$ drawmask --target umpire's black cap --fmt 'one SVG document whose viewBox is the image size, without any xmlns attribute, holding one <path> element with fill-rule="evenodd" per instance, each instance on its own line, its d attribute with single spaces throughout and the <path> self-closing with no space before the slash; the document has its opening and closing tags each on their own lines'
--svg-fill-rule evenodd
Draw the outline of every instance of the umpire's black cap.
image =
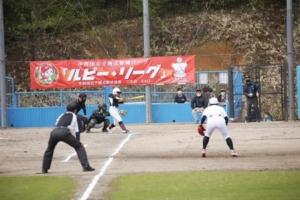
<svg viewBox="0 0 300 200">
<path fill-rule="evenodd" d="M 77 107 L 75 103 L 71 103 L 67 105 L 67 111 L 74 112 L 76 112 Z"/>
<path fill-rule="evenodd" d="M 79 97 L 86 98 L 88 96 L 84 93 L 81 93 L 80 92 Z"/>
</svg>

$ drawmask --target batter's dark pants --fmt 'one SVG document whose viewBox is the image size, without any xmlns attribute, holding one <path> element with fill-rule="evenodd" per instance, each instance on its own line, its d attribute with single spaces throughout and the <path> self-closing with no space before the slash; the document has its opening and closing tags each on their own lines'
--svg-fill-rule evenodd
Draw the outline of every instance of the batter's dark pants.
<svg viewBox="0 0 300 200">
<path fill-rule="evenodd" d="M 44 154 L 43 161 L 43 167 L 42 165 L 43 170 L 46 170 L 50 169 L 51 164 L 55 147 L 56 147 L 57 143 L 61 141 L 66 143 L 74 148 L 80 161 L 82 167 L 85 169 L 89 167 L 89 164 L 86 151 L 84 147 L 70 132 L 68 128 L 56 128 L 51 132 L 50 137 L 48 142 L 48 146 Z"/>
</svg>

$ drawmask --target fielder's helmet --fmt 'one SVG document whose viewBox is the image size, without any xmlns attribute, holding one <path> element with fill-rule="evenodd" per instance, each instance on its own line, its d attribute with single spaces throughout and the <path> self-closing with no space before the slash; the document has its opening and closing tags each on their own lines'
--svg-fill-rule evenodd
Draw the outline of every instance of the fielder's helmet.
<svg viewBox="0 0 300 200">
<path fill-rule="evenodd" d="M 118 87 L 115 87 L 112 92 L 115 96 L 117 94 L 122 92 L 121 91 Z"/>
<path fill-rule="evenodd" d="M 212 105 L 217 105 L 219 103 L 217 98 L 213 97 L 209 99 L 209 104 Z"/>
</svg>

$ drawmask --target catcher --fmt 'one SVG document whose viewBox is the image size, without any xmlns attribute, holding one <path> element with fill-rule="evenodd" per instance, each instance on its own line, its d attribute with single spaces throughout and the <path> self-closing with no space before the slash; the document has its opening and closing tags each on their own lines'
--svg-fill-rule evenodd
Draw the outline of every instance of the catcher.
<svg viewBox="0 0 300 200">
<path fill-rule="evenodd" d="M 107 129 L 110 123 L 109 119 L 105 118 L 111 115 L 109 113 L 107 110 L 107 105 L 105 104 L 99 104 L 98 107 L 98 109 L 93 111 L 93 112 L 89 119 L 86 131 L 88 133 L 90 132 L 91 128 L 94 128 L 96 124 L 100 124 L 103 123 L 102 133 L 103 132 L 112 132 L 108 129 Z"/>
<path fill-rule="evenodd" d="M 214 97 L 209 99 L 209 107 L 206 108 L 203 112 L 203 116 L 201 120 L 201 123 L 198 128 L 198 131 L 200 135 L 204 135 L 203 140 L 203 144 L 202 157 L 206 157 L 206 149 L 209 142 L 209 140 L 212 134 L 215 129 L 219 129 L 219 130 L 224 137 L 227 144 L 231 152 L 231 156 L 236 157 L 238 156 L 234 149 L 232 140 L 230 136 L 227 128 L 228 120 L 227 114 L 224 109 L 224 108 L 218 105 L 218 99 Z M 206 131 L 203 125 L 206 120 Z"/>
</svg>

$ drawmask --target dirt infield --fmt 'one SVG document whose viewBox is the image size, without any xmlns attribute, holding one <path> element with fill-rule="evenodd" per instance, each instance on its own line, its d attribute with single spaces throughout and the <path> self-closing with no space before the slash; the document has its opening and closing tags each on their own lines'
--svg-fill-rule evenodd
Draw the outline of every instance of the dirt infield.
<svg viewBox="0 0 300 200">
<path fill-rule="evenodd" d="M 187 171 L 202 170 L 257 170 L 280 169 L 300 169 L 300 122 L 274 122 L 270 123 L 234 123 L 229 125 L 229 129 L 240 158 L 231 158 L 224 140 L 218 132 L 214 133 L 208 147 L 207 158 L 201 158 L 202 139 L 195 132 L 195 124 L 162 124 L 129 126 L 132 134 L 131 138 L 114 158 L 113 162 L 109 166 L 105 174 L 100 180 L 94 189 L 89 199 L 101 199 L 102 192 L 106 190 L 111 178 L 120 175 L 129 173 L 152 172 Z M 47 144 L 50 128 L 37 128 L 33 129 L 14 129 L 0 130 L 0 176 L 15 175 L 40 175 L 42 156 Z M 93 173 L 83 173 L 76 155 L 67 162 L 63 162 L 74 150 L 60 142 L 57 146 L 49 175 L 66 175 L 77 179 L 79 183 L 78 191 L 74 198 L 78 200 L 91 181 L 118 146 L 128 136 L 120 133 L 120 129 L 116 128 L 113 134 L 102 134 L 99 129 L 94 129 L 92 133 L 82 135 L 82 141 L 86 148 L 91 165 L 97 169 Z"/>
</svg>

